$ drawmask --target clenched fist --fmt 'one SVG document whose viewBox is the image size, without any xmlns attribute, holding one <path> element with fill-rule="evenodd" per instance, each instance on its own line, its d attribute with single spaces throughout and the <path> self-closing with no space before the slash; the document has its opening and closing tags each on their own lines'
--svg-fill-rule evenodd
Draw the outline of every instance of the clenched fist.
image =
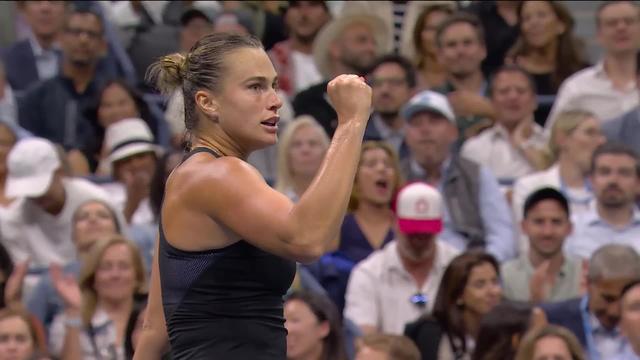
<svg viewBox="0 0 640 360">
<path fill-rule="evenodd" d="M 327 87 L 328 96 L 338 116 L 338 120 L 339 124 L 344 124 L 353 121 L 357 121 L 365 123 L 369 119 L 372 97 L 372 89 L 365 83 L 364 79 L 356 75 L 340 75 L 330 81 Z"/>
</svg>

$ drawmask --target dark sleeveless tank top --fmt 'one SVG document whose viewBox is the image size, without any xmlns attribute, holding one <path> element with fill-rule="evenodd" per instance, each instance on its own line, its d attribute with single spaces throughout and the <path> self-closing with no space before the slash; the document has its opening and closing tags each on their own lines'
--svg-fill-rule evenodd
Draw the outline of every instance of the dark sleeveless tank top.
<svg viewBox="0 0 640 360">
<path fill-rule="evenodd" d="M 165 237 L 160 216 L 159 241 L 159 265 L 164 311 L 173 359 L 249 359 L 266 360 L 286 358 L 286 333 L 283 314 L 283 297 L 292 283 L 296 267 L 295 263 L 264 251 L 243 240 L 223 248 L 204 251 L 184 251 L 171 246 Z M 207 152 L 216 157 L 221 156 L 207 148 L 195 148 L 183 160 L 196 153 Z"/>
</svg>

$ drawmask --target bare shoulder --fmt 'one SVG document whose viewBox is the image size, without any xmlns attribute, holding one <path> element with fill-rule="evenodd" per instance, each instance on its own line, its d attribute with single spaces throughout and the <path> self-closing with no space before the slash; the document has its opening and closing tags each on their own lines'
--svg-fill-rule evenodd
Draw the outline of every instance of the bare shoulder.
<svg viewBox="0 0 640 360">
<path fill-rule="evenodd" d="M 208 154 L 195 154 L 174 170 L 167 182 L 167 196 L 177 194 L 184 199 L 205 200 L 210 204 L 213 197 L 220 199 L 237 191 L 245 192 L 252 189 L 268 186 L 259 172 L 251 165 L 241 159 L 232 156 L 216 158 Z"/>
</svg>

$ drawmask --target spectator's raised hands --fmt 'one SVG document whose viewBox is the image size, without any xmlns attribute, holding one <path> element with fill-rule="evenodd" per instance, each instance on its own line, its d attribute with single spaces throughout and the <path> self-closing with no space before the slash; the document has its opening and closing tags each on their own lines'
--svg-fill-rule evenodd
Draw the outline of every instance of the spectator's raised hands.
<svg viewBox="0 0 640 360">
<path fill-rule="evenodd" d="M 52 264 L 49 270 L 55 289 L 64 302 L 67 309 L 80 309 L 82 302 L 82 298 L 81 291 L 78 285 L 77 281 L 73 275 L 67 274 L 64 273 L 60 265 L 56 264 Z"/>
</svg>

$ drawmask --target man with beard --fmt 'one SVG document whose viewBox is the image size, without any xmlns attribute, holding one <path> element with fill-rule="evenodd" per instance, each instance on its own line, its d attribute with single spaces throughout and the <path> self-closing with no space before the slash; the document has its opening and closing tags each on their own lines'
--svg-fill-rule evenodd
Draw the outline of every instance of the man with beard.
<svg viewBox="0 0 640 360">
<path fill-rule="evenodd" d="M 372 106 L 374 111 L 367 125 L 364 136 L 365 140 L 382 140 L 392 145 L 401 158 L 408 156 L 408 149 L 404 140 L 404 121 L 400 115 L 400 110 L 410 98 L 416 85 L 416 75 L 413 66 L 409 60 L 399 55 L 386 55 L 377 59 L 372 66 L 367 79 L 372 88 Z"/>
<path fill-rule="evenodd" d="M 616 243 L 630 245 L 640 252 L 640 212 L 635 204 L 635 198 L 640 188 L 640 162 L 636 153 L 625 145 L 614 143 L 607 143 L 596 149 L 592 157 L 591 182 L 595 195 L 595 200 L 590 206 L 589 210 L 574 219 L 574 234 L 568 239 L 566 249 L 568 254 L 575 255 L 587 259 L 596 249 L 605 244 Z"/>
<path fill-rule="evenodd" d="M 624 352 L 626 342 L 619 328 L 620 316 L 620 303 L 622 291 L 626 285 L 640 277 L 640 257 L 630 245 L 610 244 L 602 247 L 595 251 L 589 262 L 587 278 L 587 292 L 586 296 L 557 303 L 549 303 L 542 306 L 550 323 L 565 327 L 574 333 L 582 345 L 590 360 L 605 360 L 612 359 Z"/>
<path fill-rule="evenodd" d="M 299 92 L 322 81 L 323 79 L 315 64 L 312 53 L 314 41 L 318 33 L 331 17 L 325 1 L 289 1 L 289 6 L 285 14 L 285 22 L 289 31 L 289 39 L 276 43 L 268 53 L 279 76 L 279 86 L 291 99 Z"/>
<path fill-rule="evenodd" d="M 483 74 L 481 65 L 487 54 L 485 44 L 484 32 L 481 24 L 477 18 L 471 14 L 461 13 L 450 17 L 438 27 L 436 34 L 436 41 L 437 51 L 440 63 L 444 65 L 447 76 L 447 81 L 444 86 L 435 90 L 446 95 L 454 111 L 461 137 L 460 141 L 470 137 L 491 124 L 494 114 L 491 103 L 486 97 L 488 90 L 488 84 Z"/>
<path fill-rule="evenodd" d="M 66 150 L 82 148 L 84 142 L 89 140 L 90 125 L 82 116 L 83 112 L 96 97 L 102 82 L 112 75 L 101 71 L 96 71 L 98 62 L 106 48 L 103 25 L 100 17 L 96 14 L 84 9 L 75 9 L 67 18 L 61 38 L 61 43 L 63 51 L 61 71 L 58 75 L 31 88 L 19 100 L 19 124 L 34 134 L 64 146 Z"/>
<path fill-rule="evenodd" d="M 437 238 L 442 228 L 442 197 L 436 189 L 426 184 L 417 182 L 406 186 L 398 192 L 396 207 L 396 239 L 388 244 L 382 249 L 376 251 L 356 266 L 352 271 L 347 289 L 344 316 L 358 325 L 365 334 L 378 332 L 388 334 L 402 335 L 406 324 L 431 311 L 441 277 L 447 265 L 460 252 Z"/>
<path fill-rule="evenodd" d="M 315 63 L 322 76 L 324 81 L 298 93 L 292 103 L 296 116 L 303 115 L 311 115 L 319 122 L 332 138 L 337 125 L 337 114 L 329 102 L 326 90 L 329 80 L 341 74 L 356 74 L 364 76 L 378 56 L 390 50 L 392 44 L 392 40 L 384 22 L 374 15 L 345 14 L 327 24 L 318 34 L 313 45 L 313 55 Z"/>
<path fill-rule="evenodd" d="M 444 196 L 443 231 L 440 238 L 462 251 L 472 248 L 482 248 L 493 255 L 502 262 L 515 257 L 514 225 L 507 202 L 500 189 L 497 180 L 487 168 L 457 155 L 453 150 L 459 133 L 454 114 L 446 97 L 438 92 L 424 91 L 413 96 L 400 112 L 405 120 L 405 138 L 411 154 L 401 162 L 401 169 L 405 178 L 410 181 L 423 181 L 439 189 Z"/>
<path fill-rule="evenodd" d="M 583 269 L 582 263 L 578 260 L 565 256 L 562 249 L 565 239 L 572 231 L 572 225 L 570 221 L 568 200 L 558 191 L 551 188 L 543 188 L 531 194 L 526 200 L 524 206 L 524 218 L 521 223 L 522 232 L 528 237 L 530 246 L 527 254 L 523 254 L 517 259 L 512 260 L 503 264 L 501 270 L 504 294 L 509 300 L 538 302 L 549 301 L 564 301 L 579 296 Z"/>
</svg>

